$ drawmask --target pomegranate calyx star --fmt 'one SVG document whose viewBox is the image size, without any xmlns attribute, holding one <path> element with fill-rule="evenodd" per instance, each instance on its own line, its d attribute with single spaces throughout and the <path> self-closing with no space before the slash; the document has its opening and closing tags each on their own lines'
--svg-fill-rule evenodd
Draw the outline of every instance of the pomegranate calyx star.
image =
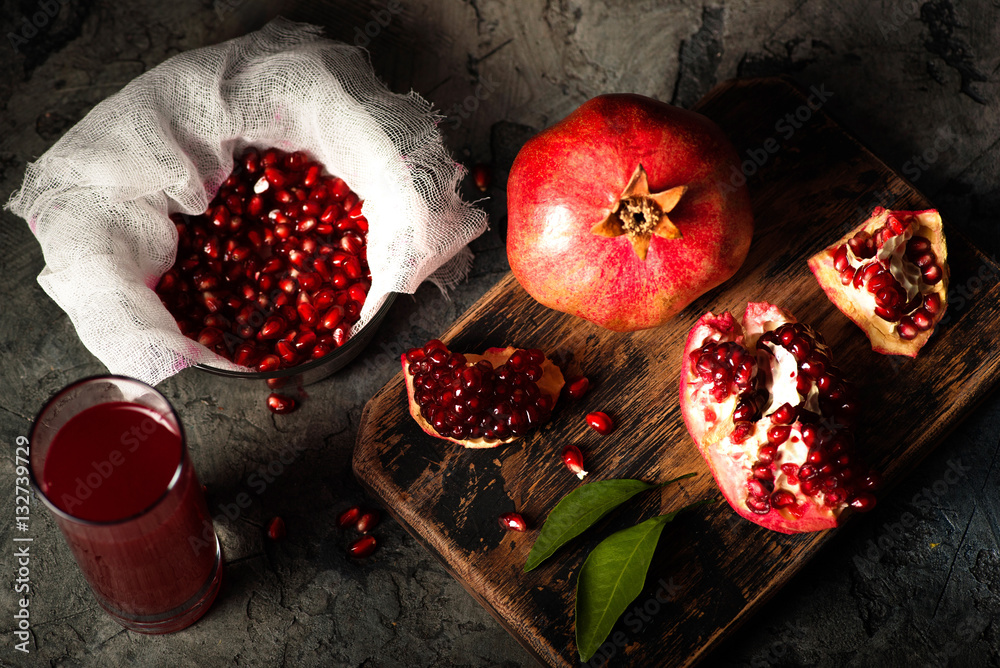
<svg viewBox="0 0 1000 668">
<path fill-rule="evenodd" d="M 604 220 L 592 227 L 591 232 L 597 235 L 611 238 L 626 235 L 638 257 L 642 260 L 646 259 L 652 236 L 655 235 L 665 239 L 678 239 L 682 236 L 679 230 L 667 216 L 675 207 L 687 189 L 686 185 L 679 186 L 657 193 L 650 193 L 647 174 L 641 162 L 611 211 Z"/>
</svg>

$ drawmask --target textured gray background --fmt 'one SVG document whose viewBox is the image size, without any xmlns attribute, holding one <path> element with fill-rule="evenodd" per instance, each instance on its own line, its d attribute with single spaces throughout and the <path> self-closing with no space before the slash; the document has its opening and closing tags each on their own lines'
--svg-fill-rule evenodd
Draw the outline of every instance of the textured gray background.
<svg viewBox="0 0 1000 668">
<path fill-rule="evenodd" d="M 126 633 L 97 608 L 55 525 L 37 504 L 32 519 L 31 655 L 13 651 L 12 535 L 14 438 L 26 434 L 40 403 L 69 381 L 105 370 L 81 345 L 65 315 L 44 295 L 34 279 L 44 263 L 25 223 L 4 211 L 0 231 L 0 438 L 10 464 L 0 468 L 0 499 L 10 518 L 0 517 L 0 662 L 4 665 L 531 666 L 531 658 L 397 524 L 383 521 L 377 555 L 359 564 L 344 556 L 347 539 L 333 527 L 339 511 L 364 499 L 350 472 L 350 456 L 363 403 L 397 371 L 396 351 L 439 333 L 508 269 L 502 242 L 504 169 L 524 139 L 599 92 L 634 91 L 687 106 L 724 79 L 787 73 L 804 85 L 822 84 L 834 94 L 826 108 L 892 166 L 899 169 L 936 202 L 950 224 L 972 236 L 990 255 L 1000 249 L 998 228 L 1000 12 L 999 0 L 908 2 L 834 0 L 723 1 L 706 4 L 613 0 L 410 0 L 369 43 L 377 71 L 395 91 L 415 89 L 449 117 L 442 127 L 457 160 L 496 162 L 497 182 L 487 203 L 495 228 L 472 244 L 477 256 L 471 277 L 446 300 L 431 287 L 399 300 L 366 356 L 335 377 L 308 388 L 310 397 L 296 414 L 275 419 L 264 407 L 265 388 L 186 371 L 160 385 L 181 415 L 214 512 L 248 487 L 247 477 L 289 443 L 305 450 L 237 520 L 218 523 L 228 560 L 225 590 L 209 614 L 192 629 L 162 638 Z M 728 666 L 1000 666 L 1000 542 L 997 470 L 1000 399 L 995 394 L 871 514 L 854 522 L 707 663 Z M 331 36 L 351 41 L 385 3 L 325 2 L 283 6 L 248 0 L 173 0 L 169 3 L 51 0 L 60 12 L 15 52 L 9 39 L 46 5 L 38 0 L 2 0 L 0 16 L 0 193 L 4 199 L 18 186 L 25 166 L 98 102 L 171 55 L 253 30 L 277 12 L 323 24 Z M 276 513 L 286 518 L 289 538 L 278 544 L 263 539 L 262 525 Z M 956 485 L 945 482 L 949 466 L 969 469 Z"/>
</svg>

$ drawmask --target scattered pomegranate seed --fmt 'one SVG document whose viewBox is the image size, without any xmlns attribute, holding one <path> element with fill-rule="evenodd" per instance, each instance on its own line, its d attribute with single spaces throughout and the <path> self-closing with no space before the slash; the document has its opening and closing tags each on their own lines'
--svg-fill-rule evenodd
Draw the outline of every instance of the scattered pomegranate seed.
<svg viewBox="0 0 1000 668">
<path fill-rule="evenodd" d="M 570 444 L 565 447 L 562 453 L 562 459 L 567 468 L 581 480 L 589 473 L 583 469 L 583 456 L 580 450 L 576 445 Z"/>
<path fill-rule="evenodd" d="M 362 514 L 355 524 L 355 528 L 361 533 L 367 533 L 378 524 L 380 517 L 379 511 L 371 510 Z"/>
<path fill-rule="evenodd" d="M 352 506 L 339 515 L 337 522 L 339 528 L 346 529 L 357 524 L 363 512 L 359 506 Z"/>
<path fill-rule="evenodd" d="M 376 540 L 374 536 L 370 535 L 365 535 L 352 543 L 348 548 L 348 552 L 351 557 L 358 558 L 363 558 L 368 556 L 373 553 L 376 547 Z"/>
<path fill-rule="evenodd" d="M 269 538 L 276 541 L 285 537 L 286 533 L 286 527 L 282 517 L 273 517 L 269 523 L 267 529 L 267 533 Z"/>
<path fill-rule="evenodd" d="M 590 384 L 587 377 L 582 376 L 575 379 L 570 382 L 567 387 L 567 392 L 570 397 L 574 399 L 579 399 L 588 391 Z"/>
<path fill-rule="evenodd" d="M 298 406 L 297 402 L 292 398 L 276 393 L 272 393 L 268 396 L 267 403 L 269 410 L 276 414 L 285 414 L 293 412 Z"/>
<path fill-rule="evenodd" d="M 474 183 L 480 191 L 485 192 L 490 186 L 492 179 L 492 174 L 489 165 L 482 163 L 478 163 L 473 166 L 471 172 Z"/>
<path fill-rule="evenodd" d="M 527 530 L 527 525 L 523 517 L 517 513 L 511 512 L 499 516 L 498 520 L 500 524 L 505 530 L 510 531 L 523 532 Z"/>
<path fill-rule="evenodd" d="M 587 414 L 586 419 L 588 425 L 602 435 L 608 435 L 614 430 L 614 424 L 611 418 L 604 412 L 597 411 Z"/>
</svg>

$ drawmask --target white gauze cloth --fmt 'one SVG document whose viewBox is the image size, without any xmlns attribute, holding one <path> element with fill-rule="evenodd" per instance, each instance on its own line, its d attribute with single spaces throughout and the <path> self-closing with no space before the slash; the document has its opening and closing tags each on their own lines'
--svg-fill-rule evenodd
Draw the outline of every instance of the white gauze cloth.
<svg viewBox="0 0 1000 668">
<path fill-rule="evenodd" d="M 222 368 L 240 369 L 183 335 L 153 290 L 159 278 L 175 261 L 177 234 L 169 213 L 201 214 L 233 168 L 233 155 L 249 145 L 306 151 L 323 163 L 329 173 L 343 178 L 364 202 L 363 212 L 369 221 L 368 256 L 373 283 L 355 331 L 368 321 L 390 292 L 413 293 L 425 279 L 446 290 L 465 277 L 473 257 L 465 245 L 486 229 L 486 215 L 462 200 L 457 189 L 465 171 L 446 152 L 437 125 L 441 119 L 418 94 L 394 95 L 376 78 L 365 50 L 323 38 L 319 27 L 276 19 L 258 31 L 232 41 L 179 54 L 129 83 L 121 91 L 100 103 L 37 161 L 28 166 L 22 187 L 6 206 L 27 221 L 42 248 L 46 265 L 37 279 L 47 294 L 68 314 L 84 345 L 113 372 L 155 384 L 188 366 L 204 362 Z"/>
</svg>

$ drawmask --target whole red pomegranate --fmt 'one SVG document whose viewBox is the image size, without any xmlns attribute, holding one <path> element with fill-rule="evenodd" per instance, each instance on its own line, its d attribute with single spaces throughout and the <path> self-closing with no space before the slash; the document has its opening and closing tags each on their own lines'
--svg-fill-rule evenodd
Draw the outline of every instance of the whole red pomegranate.
<svg viewBox="0 0 1000 668">
<path fill-rule="evenodd" d="M 730 313 L 706 313 L 693 327 L 686 343 L 680 382 L 681 411 L 689 431 L 728 502 L 743 517 L 759 525 L 786 533 L 815 531 L 839 526 L 847 510 L 866 511 L 874 507 L 880 476 L 866 465 L 854 443 L 853 427 L 859 409 L 853 385 L 833 363 L 830 350 L 819 333 L 776 306 L 766 303 L 749 303 L 741 326 Z"/>
<path fill-rule="evenodd" d="M 560 122 L 529 140 L 516 157 L 508 181 L 508 257 L 512 271 L 526 291 L 544 306 L 582 317 L 611 330 L 632 331 L 661 325 L 701 295 L 731 277 L 744 262 L 754 230 L 748 193 L 727 183 L 732 168 L 740 169 L 737 153 L 720 129 L 704 116 L 635 94 L 613 94 L 594 97 Z"/>
</svg>

